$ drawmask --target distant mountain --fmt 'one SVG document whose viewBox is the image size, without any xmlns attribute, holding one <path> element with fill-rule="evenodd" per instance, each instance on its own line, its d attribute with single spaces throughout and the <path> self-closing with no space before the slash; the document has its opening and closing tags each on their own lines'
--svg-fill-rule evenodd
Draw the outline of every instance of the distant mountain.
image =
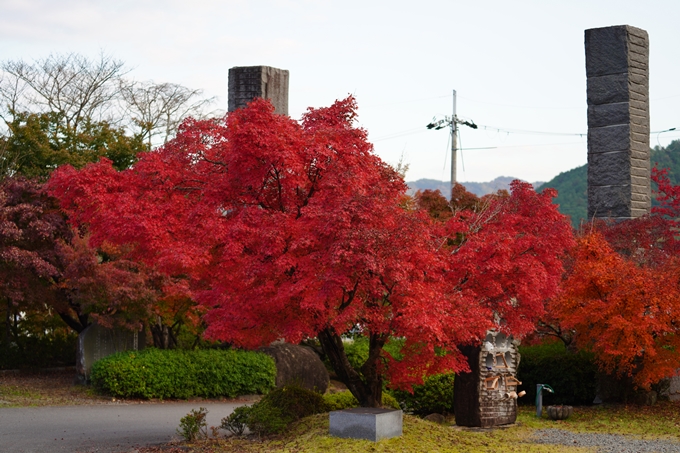
<svg viewBox="0 0 680 453">
<path fill-rule="evenodd" d="M 560 174 L 537 189 L 542 190 L 550 186 L 558 190 L 558 196 L 555 201 L 560 207 L 560 212 L 570 216 L 572 224 L 576 228 L 582 220 L 587 218 L 587 164 Z M 675 140 L 666 147 L 656 147 L 651 150 L 651 163 L 658 168 L 669 168 L 669 179 L 675 184 L 680 183 L 680 140 Z M 654 205 L 656 200 L 652 199 Z"/>
<path fill-rule="evenodd" d="M 461 182 L 462 185 L 470 192 L 478 196 L 481 196 L 496 192 L 499 190 L 508 190 L 511 182 L 518 178 L 502 176 L 488 182 Z M 439 190 L 445 197 L 449 198 L 450 194 L 450 182 L 430 179 L 420 179 L 416 181 L 407 182 L 409 189 L 409 194 L 414 194 L 419 190 Z M 532 186 L 537 187 L 541 186 L 544 182 L 535 182 Z"/>
</svg>

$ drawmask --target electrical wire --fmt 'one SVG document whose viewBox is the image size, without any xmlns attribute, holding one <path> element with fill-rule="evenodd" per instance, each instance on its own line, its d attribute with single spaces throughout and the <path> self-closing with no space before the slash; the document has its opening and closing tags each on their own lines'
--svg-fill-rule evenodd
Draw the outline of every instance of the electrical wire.
<svg viewBox="0 0 680 453">
<path fill-rule="evenodd" d="M 562 136 L 577 136 L 582 137 L 587 135 L 587 133 L 571 133 L 557 132 L 537 131 L 533 130 L 513 129 L 493 126 L 483 125 L 478 125 L 478 129 L 479 128 L 489 131 L 503 132 L 508 134 L 529 135 L 539 135 Z"/>
</svg>

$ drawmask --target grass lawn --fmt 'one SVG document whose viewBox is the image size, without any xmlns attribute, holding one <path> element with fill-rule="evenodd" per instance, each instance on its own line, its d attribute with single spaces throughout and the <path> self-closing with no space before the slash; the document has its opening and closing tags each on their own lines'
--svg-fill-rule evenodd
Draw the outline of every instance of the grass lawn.
<svg viewBox="0 0 680 453">
<path fill-rule="evenodd" d="M 556 422 L 546 419 L 536 419 L 534 407 L 521 407 L 517 424 L 511 428 L 477 431 L 465 430 L 457 427 L 438 425 L 410 416 L 404 416 L 404 433 L 402 437 L 380 441 L 376 443 L 360 440 L 340 439 L 328 436 L 328 414 L 322 414 L 304 419 L 296 424 L 284 435 L 265 439 L 243 438 L 214 439 L 209 441 L 183 445 L 183 451 L 192 451 L 197 453 L 252 452 L 278 452 L 285 453 L 312 452 L 324 453 L 345 452 L 490 452 L 508 453 L 513 452 L 594 452 L 590 449 L 553 445 L 531 444 L 531 438 L 536 429 L 556 428 L 582 433 L 591 432 L 627 434 L 646 439 L 672 439 L 680 441 L 680 403 L 660 403 L 652 407 L 626 406 L 577 407 L 569 420 Z M 156 451 L 143 449 L 143 453 Z"/>
</svg>

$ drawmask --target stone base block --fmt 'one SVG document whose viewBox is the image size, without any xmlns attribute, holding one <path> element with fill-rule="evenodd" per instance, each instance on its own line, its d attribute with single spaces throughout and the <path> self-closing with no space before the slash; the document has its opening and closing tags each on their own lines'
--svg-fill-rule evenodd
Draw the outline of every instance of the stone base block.
<svg viewBox="0 0 680 453">
<path fill-rule="evenodd" d="M 364 439 L 374 441 L 402 436 L 403 414 L 401 410 L 370 408 L 353 408 L 344 410 L 334 411 L 330 412 L 330 435 L 338 437 L 347 438 Z"/>
</svg>

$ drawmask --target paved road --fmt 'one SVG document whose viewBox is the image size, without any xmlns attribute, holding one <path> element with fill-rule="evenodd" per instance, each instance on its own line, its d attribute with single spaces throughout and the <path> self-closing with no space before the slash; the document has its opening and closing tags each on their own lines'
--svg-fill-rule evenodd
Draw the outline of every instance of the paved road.
<svg viewBox="0 0 680 453">
<path fill-rule="evenodd" d="M 192 409 L 206 407 L 209 411 L 207 419 L 208 426 L 218 426 L 221 419 L 231 413 L 235 407 L 240 406 L 244 402 L 228 403 L 198 402 L 185 403 L 166 402 L 162 403 L 128 404 L 110 404 L 106 405 L 21 408 L 0 408 L 0 453 L 31 453 L 58 452 L 99 453 L 128 452 L 136 447 L 154 445 L 168 442 L 179 437 L 176 432 L 180 419 Z"/>
</svg>

